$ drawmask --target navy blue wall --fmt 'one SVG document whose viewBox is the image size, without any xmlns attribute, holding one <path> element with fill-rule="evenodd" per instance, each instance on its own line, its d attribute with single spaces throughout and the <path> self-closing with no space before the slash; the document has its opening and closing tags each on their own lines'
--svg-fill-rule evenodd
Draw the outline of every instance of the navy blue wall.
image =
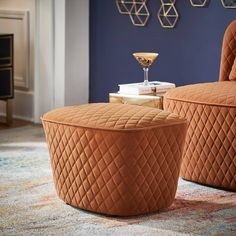
<svg viewBox="0 0 236 236">
<path fill-rule="evenodd" d="M 149 0 L 148 5 L 151 16 L 145 27 L 137 27 L 133 26 L 128 16 L 119 14 L 114 0 L 90 0 L 90 102 L 107 101 L 109 92 L 113 92 L 118 90 L 117 84 L 143 81 L 143 71 L 131 54 L 137 51 L 143 51 L 158 52 L 159 56 L 150 69 L 149 80 L 156 80 L 174 82 L 177 86 L 188 84 L 203 82 L 217 81 L 219 77 L 219 70 L 221 47 L 223 35 L 226 27 L 232 20 L 236 18 L 236 9 L 224 9 L 220 0 L 211 0 L 209 6 L 205 8 L 200 8 L 192 7 L 189 0 L 177 0 L 176 7 L 180 16 L 179 21 L 174 29 L 165 29 L 161 27 L 157 18 L 157 12 L 160 6 L 160 1 L 156 0 Z"/>
</svg>

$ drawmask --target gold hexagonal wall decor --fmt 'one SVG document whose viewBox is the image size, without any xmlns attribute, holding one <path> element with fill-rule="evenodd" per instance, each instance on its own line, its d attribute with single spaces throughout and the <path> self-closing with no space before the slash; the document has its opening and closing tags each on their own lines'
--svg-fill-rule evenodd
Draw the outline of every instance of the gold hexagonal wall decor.
<svg viewBox="0 0 236 236">
<path fill-rule="evenodd" d="M 116 0 L 116 4 L 120 14 L 130 14 L 134 6 L 134 1 L 132 0 Z"/>
<path fill-rule="evenodd" d="M 174 28 L 176 24 L 179 17 L 179 16 L 174 4 L 175 4 L 176 0 L 161 0 L 161 4 L 162 4 L 157 14 L 158 18 L 160 23 L 163 28 Z"/>
<path fill-rule="evenodd" d="M 209 1 L 207 0 L 190 0 L 191 5 L 194 7 L 202 7 L 206 6 L 207 2 Z"/>
<path fill-rule="evenodd" d="M 128 14 L 130 18 L 133 25 L 138 26 L 145 26 L 149 18 L 150 14 L 146 4 L 146 0 L 116 0 L 116 4 L 118 9 L 121 14 Z"/>
<path fill-rule="evenodd" d="M 236 0 L 221 0 L 222 4 L 224 8 L 236 8 Z"/>
<path fill-rule="evenodd" d="M 129 15 L 131 20 L 133 24 L 133 25 L 138 26 L 145 26 L 148 20 L 150 15 L 147 7 L 146 2 L 145 0 L 143 1 L 139 1 L 139 2 L 136 0 L 136 3 L 135 1 L 134 6 L 130 14 Z"/>
</svg>

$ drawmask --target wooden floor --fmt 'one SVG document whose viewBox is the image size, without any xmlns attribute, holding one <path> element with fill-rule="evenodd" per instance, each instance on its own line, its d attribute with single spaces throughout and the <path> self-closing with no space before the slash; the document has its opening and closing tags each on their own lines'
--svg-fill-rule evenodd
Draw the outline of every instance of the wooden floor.
<svg viewBox="0 0 236 236">
<path fill-rule="evenodd" d="M 17 119 L 13 119 L 13 121 L 11 125 L 7 125 L 5 122 L 5 121 L 4 117 L 0 117 L 0 130 L 10 129 L 13 128 L 20 127 L 28 125 L 33 125 L 34 123 L 27 121 Z"/>
</svg>

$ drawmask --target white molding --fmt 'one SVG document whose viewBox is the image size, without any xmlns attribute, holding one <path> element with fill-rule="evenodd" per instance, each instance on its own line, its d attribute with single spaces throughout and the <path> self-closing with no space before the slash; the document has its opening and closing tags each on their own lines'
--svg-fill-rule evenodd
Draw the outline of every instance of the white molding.
<svg viewBox="0 0 236 236">
<path fill-rule="evenodd" d="M 19 119 L 30 121 L 34 122 L 33 118 L 33 114 L 32 109 L 29 109 L 30 106 L 31 108 L 33 104 L 32 100 L 33 101 L 34 92 L 33 91 L 15 90 L 15 99 L 12 100 L 13 110 L 13 117 Z M 0 115 L 6 116 L 5 115 L 5 106 L 4 102 L 0 101 Z"/>
<path fill-rule="evenodd" d="M 88 103 L 89 99 L 89 4 L 90 4 L 89 0 L 72 0 L 70 1 L 66 1 L 66 13 L 65 36 L 65 105 L 76 105 Z"/>
<path fill-rule="evenodd" d="M 65 19 L 66 21 L 65 15 L 66 11 L 65 13 L 66 0 L 58 0 L 54 1 L 54 108 L 61 107 L 65 106 Z"/>
<path fill-rule="evenodd" d="M 87 103 L 89 90 L 89 0 L 73 0 L 69 1 L 63 0 L 35 0 L 35 59 L 34 77 L 35 79 L 34 88 L 35 92 L 34 101 L 34 123 L 40 123 L 40 116 L 49 110 L 66 105 Z M 68 14 L 73 14 L 71 18 L 72 25 L 68 23 Z M 73 13 L 66 12 L 66 7 L 72 7 Z M 69 35 L 65 32 L 70 28 Z M 74 32 L 76 32 L 76 38 L 74 38 Z M 83 56 L 81 56 L 81 51 Z"/>
<path fill-rule="evenodd" d="M 14 76 L 14 87 L 19 88 L 28 88 L 28 82 L 26 87 L 26 82 L 24 78 L 25 77 L 19 76 Z"/>
<path fill-rule="evenodd" d="M 23 31 L 24 38 L 23 42 L 24 42 L 22 55 L 25 55 L 25 59 L 23 63 L 23 74 L 21 75 L 17 75 L 14 71 L 14 79 L 15 87 L 21 88 L 24 89 L 29 89 L 29 64 L 30 42 L 29 23 L 30 25 L 29 18 L 29 12 L 28 10 L 24 10 L 0 9 L 0 19 L 22 21 L 23 28 L 24 32 Z M 8 29 L 8 32 L 3 32 L 6 33 L 12 33 L 10 29 Z"/>
<path fill-rule="evenodd" d="M 40 123 L 40 117 L 46 112 L 54 108 L 54 103 L 54 21 L 53 23 L 54 13 L 53 9 L 54 7 L 54 0 L 35 0 L 35 15 L 35 64 L 35 69 L 34 71 L 35 75 L 34 92 L 35 90 L 34 99 L 34 123 Z"/>
<path fill-rule="evenodd" d="M 39 123 L 40 121 L 39 116 L 40 118 L 40 107 L 39 109 L 40 103 L 39 97 L 40 89 L 40 70 L 39 66 L 37 66 L 39 63 L 40 48 L 39 47 L 39 39 L 36 38 L 39 37 L 40 23 L 40 2 L 39 0 L 35 0 L 35 26 L 34 45 L 35 49 L 34 58 L 34 63 L 35 61 L 34 68 L 34 121 L 35 123 Z"/>
<path fill-rule="evenodd" d="M 32 117 L 28 117 L 19 115 L 14 115 L 13 113 L 13 118 L 27 121 L 32 122 L 34 122 L 34 119 Z M 6 117 L 4 116 L 7 115 L 3 112 L 0 112 L 0 116 Z"/>
<path fill-rule="evenodd" d="M 32 91 L 26 91 L 15 89 L 15 91 L 13 91 L 17 94 L 25 94 L 29 95 L 34 96 L 34 92 Z"/>
</svg>

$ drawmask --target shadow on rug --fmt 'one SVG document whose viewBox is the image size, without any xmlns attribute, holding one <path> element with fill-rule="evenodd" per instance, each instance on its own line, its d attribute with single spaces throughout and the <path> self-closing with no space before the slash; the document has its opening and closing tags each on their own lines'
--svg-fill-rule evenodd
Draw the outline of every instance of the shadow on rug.
<svg viewBox="0 0 236 236">
<path fill-rule="evenodd" d="M 236 235 L 236 193 L 225 191 L 203 186 L 189 182 L 180 179 L 177 192 L 176 199 L 170 208 L 155 214 L 124 218 L 112 217 L 108 217 L 79 210 L 67 205 L 57 198 L 52 179 L 48 152 L 42 128 L 39 126 L 26 126 L 26 127 L 0 131 L 0 235 L 100 235 L 177 235 Z"/>
</svg>

